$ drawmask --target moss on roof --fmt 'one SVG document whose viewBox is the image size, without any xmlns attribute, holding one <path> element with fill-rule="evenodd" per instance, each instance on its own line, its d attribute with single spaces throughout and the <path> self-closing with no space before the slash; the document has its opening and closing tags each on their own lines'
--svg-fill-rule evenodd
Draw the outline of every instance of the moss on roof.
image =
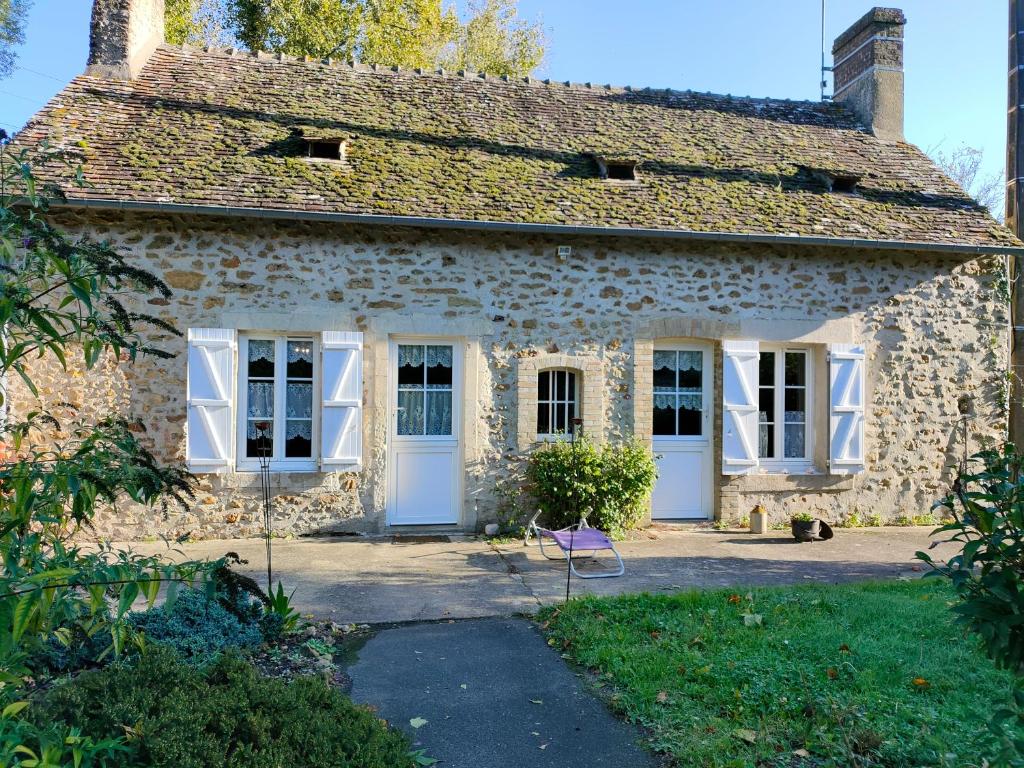
<svg viewBox="0 0 1024 768">
<path fill-rule="evenodd" d="M 476 75 L 398 71 L 167 46 L 158 48 L 136 81 L 124 82 L 79 76 L 30 122 L 18 141 L 85 141 L 88 147 L 85 174 L 92 186 L 82 191 L 66 181 L 68 197 L 535 223 L 823 236 L 984 245 L 1014 245 L 1018 242 L 913 145 L 877 140 L 841 105 L 488 78 Z M 347 139 L 346 162 L 318 162 L 307 160 L 303 135 L 330 135 Z M 594 156 L 636 159 L 638 183 L 617 183 L 599 179 Z M 856 193 L 830 193 L 822 175 L 859 177 Z"/>
</svg>

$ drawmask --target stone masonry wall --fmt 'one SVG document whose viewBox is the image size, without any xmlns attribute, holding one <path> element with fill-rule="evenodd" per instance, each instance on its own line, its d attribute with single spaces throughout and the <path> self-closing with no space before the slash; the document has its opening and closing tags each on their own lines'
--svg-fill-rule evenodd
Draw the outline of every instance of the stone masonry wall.
<svg viewBox="0 0 1024 768">
<path fill-rule="evenodd" d="M 650 434 L 643 415 L 651 399 L 643 384 L 654 339 L 689 335 L 715 339 L 716 370 L 721 367 L 720 338 L 757 338 L 757 330 L 792 326 L 846 329 L 868 347 L 867 471 L 854 478 L 809 475 L 720 477 L 720 377 L 715 374 L 715 515 L 734 521 L 762 502 L 776 521 L 801 508 L 834 520 L 853 513 L 880 513 L 886 520 L 925 513 L 947 486 L 960 448 L 954 436 L 958 397 L 974 398 L 973 445 L 1001 438 L 1006 315 L 996 289 L 1002 273 L 999 259 L 963 261 L 931 254 L 708 244 L 628 239 L 570 239 L 190 217 L 63 213 L 61 224 L 133 251 L 141 264 L 162 275 L 176 292 L 169 302 L 155 298 L 146 307 L 180 327 L 233 327 L 256 315 L 289 331 L 309 317 L 364 334 L 364 469 L 358 474 L 289 473 L 275 475 L 275 529 L 284 532 L 384 530 L 386 409 L 383 383 L 388 333 L 415 328 L 419 334 L 457 335 L 472 342 L 467 360 L 467 445 L 463 527 L 475 528 L 496 515 L 495 484 L 522 453 L 525 431 L 519 427 L 517 393 L 532 390 L 518 380 L 536 367 L 519 361 L 538 359 L 581 361 L 580 369 L 603 372 L 598 389 L 587 381 L 583 419 L 603 426 L 603 439 Z M 69 401 L 140 418 L 149 427 L 144 437 L 163 460 L 184 459 L 185 342 L 171 336 L 162 341 L 179 356 L 169 361 L 145 359 L 130 368 L 109 360 L 95 372 L 40 370 L 41 397 L 48 402 Z M 162 512 L 125 505 L 100 516 L 95 533 L 107 537 L 250 535 L 260 528 L 258 474 L 203 475 L 195 508 Z M 572 244 L 572 256 L 561 262 L 555 253 L 558 244 Z M 18 409 L 30 401 L 23 390 L 14 397 Z"/>
</svg>

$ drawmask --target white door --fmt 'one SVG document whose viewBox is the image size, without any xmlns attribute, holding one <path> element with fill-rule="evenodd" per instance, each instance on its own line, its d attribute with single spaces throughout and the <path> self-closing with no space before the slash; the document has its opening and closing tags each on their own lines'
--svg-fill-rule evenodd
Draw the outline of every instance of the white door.
<svg viewBox="0 0 1024 768">
<path fill-rule="evenodd" d="M 458 524 L 461 493 L 461 453 L 458 439 L 461 395 L 461 359 L 458 345 L 443 341 L 408 340 L 392 342 L 389 355 L 390 421 L 389 448 L 389 490 L 387 521 L 389 525 Z"/>
<path fill-rule="evenodd" d="M 712 420 L 711 416 L 712 356 L 710 345 L 695 342 L 678 345 L 657 345 L 654 354 L 653 391 L 653 449 L 658 458 L 657 463 L 659 476 L 652 496 L 652 519 L 710 519 L 712 515 Z"/>
</svg>

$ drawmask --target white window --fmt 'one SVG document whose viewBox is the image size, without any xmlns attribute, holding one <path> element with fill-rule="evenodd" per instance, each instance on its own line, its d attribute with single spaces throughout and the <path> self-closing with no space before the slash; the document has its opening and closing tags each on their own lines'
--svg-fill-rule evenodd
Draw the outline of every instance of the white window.
<svg viewBox="0 0 1024 768">
<path fill-rule="evenodd" d="M 576 372 L 566 369 L 549 369 L 538 372 L 537 429 L 538 438 L 547 438 L 572 434 L 574 427 L 573 421 L 579 414 L 578 404 L 579 400 L 578 378 Z"/>
<path fill-rule="evenodd" d="M 758 363 L 758 456 L 761 466 L 769 468 L 773 465 L 806 464 L 812 459 L 811 432 L 809 427 L 811 408 L 811 355 L 807 348 L 775 347 L 761 344 Z"/>
<path fill-rule="evenodd" d="M 272 469 L 301 471 L 316 469 L 319 428 L 319 352 L 316 338 L 308 336 L 250 334 L 241 336 L 239 346 L 238 469 L 251 471 L 259 468 L 261 456 L 268 459 Z"/>
</svg>

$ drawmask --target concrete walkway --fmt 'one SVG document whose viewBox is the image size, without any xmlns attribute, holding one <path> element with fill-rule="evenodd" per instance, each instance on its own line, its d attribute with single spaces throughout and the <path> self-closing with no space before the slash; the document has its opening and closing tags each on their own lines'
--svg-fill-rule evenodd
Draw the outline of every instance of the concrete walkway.
<svg viewBox="0 0 1024 768">
<path fill-rule="evenodd" d="M 447 768 L 480 768 L 486 765 L 513 768 L 645 768 L 657 765 L 656 759 L 637 745 L 638 731 L 613 717 L 600 701 L 586 691 L 582 682 L 547 644 L 534 626 L 522 619 L 481 619 L 466 621 L 410 625 L 382 630 L 359 651 L 359 659 L 348 671 L 352 681 L 352 699 L 375 706 L 378 714 L 408 734 L 416 749 L 421 748 Z"/>
<path fill-rule="evenodd" d="M 470 537 L 441 542 L 340 537 L 279 540 L 274 543 L 275 582 L 279 577 L 289 591 L 294 589 L 298 609 L 343 623 L 382 623 L 528 614 L 540 606 L 561 601 L 565 592 L 565 564 L 543 559 L 535 547 L 525 548 L 518 542 L 496 546 Z M 627 565 L 625 577 L 572 582 L 572 593 L 671 592 L 689 588 L 845 581 L 920 575 L 913 553 L 929 546 L 929 528 L 841 529 L 831 541 L 800 545 L 781 531 L 758 537 L 742 531 L 652 529 L 618 545 Z M 266 576 L 263 543 L 258 539 L 189 542 L 179 547 L 186 558 L 218 557 L 231 550 L 250 560 L 244 571 L 262 583 Z M 163 544 L 131 544 L 140 553 L 166 551 Z M 950 556 L 954 549 L 944 546 L 932 551 L 934 557 Z"/>
</svg>

